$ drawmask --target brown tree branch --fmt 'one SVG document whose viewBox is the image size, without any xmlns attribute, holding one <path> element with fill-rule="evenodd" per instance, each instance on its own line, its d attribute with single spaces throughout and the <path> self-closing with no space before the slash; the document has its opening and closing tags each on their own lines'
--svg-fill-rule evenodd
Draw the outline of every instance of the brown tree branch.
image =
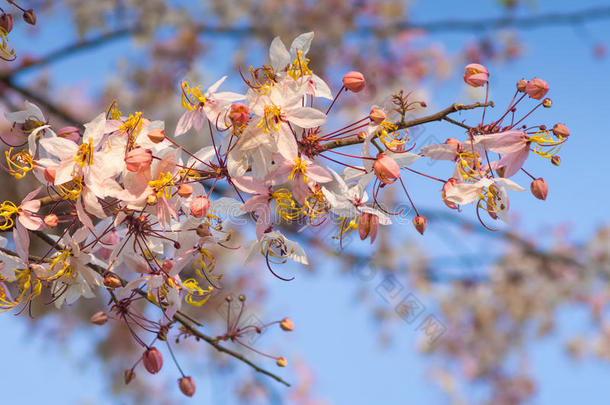
<svg viewBox="0 0 610 405">
<path fill-rule="evenodd" d="M 461 31 L 466 32 L 487 31 L 502 28 L 516 28 L 524 30 L 528 30 L 552 26 L 580 24 L 587 22 L 610 19 L 610 7 L 592 7 L 578 11 L 561 13 L 554 12 L 523 17 L 505 16 L 495 18 L 477 19 L 450 19 L 420 23 L 405 21 L 384 27 L 372 26 L 356 27 L 352 32 L 362 35 L 371 35 L 389 36 L 398 32 L 408 30 L 420 30 L 432 33 Z M 99 47 L 116 40 L 123 39 L 138 33 L 139 28 L 134 26 L 106 33 L 89 39 L 81 40 L 58 49 L 38 59 L 22 65 L 7 73 L 4 77 L 13 77 L 22 72 L 37 68 L 42 67 L 78 53 Z M 206 25 L 202 25 L 196 28 L 200 34 L 209 34 L 241 37 L 266 32 L 255 27 L 217 27 Z"/>
<path fill-rule="evenodd" d="M 460 111 L 486 107 L 494 107 L 493 101 L 490 101 L 486 103 L 479 102 L 467 105 L 459 104 L 454 104 L 434 114 L 407 121 L 397 122 L 396 124 L 399 129 L 404 129 L 431 122 L 445 120 L 459 126 L 465 126 L 447 118 L 448 115 Z M 324 145 L 325 150 L 362 143 L 364 141 L 360 137 L 356 136 L 352 138 L 341 139 L 329 142 Z"/>
<path fill-rule="evenodd" d="M 53 102 L 42 96 L 33 92 L 26 88 L 16 83 L 9 77 L 0 77 L 0 82 L 9 88 L 21 94 L 24 98 L 45 109 L 62 120 L 71 125 L 76 126 L 81 125 L 80 120 L 75 117 L 69 112 L 56 106 Z"/>
</svg>

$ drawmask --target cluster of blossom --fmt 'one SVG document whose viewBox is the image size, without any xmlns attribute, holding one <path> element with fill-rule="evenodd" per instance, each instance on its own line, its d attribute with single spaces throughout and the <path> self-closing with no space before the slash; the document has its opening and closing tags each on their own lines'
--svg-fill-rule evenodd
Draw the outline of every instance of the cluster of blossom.
<svg viewBox="0 0 610 405">
<path fill-rule="evenodd" d="M 516 93 L 502 117 L 485 124 L 485 112 L 491 102 L 453 106 L 442 115 L 436 114 L 425 120 L 405 121 L 406 114 L 416 107 L 425 107 L 425 102 L 412 102 L 401 92 L 392 99 L 400 119 L 390 120 L 390 112 L 375 106 L 364 117 L 335 130 L 326 130 L 327 116 L 343 92 L 357 93 L 365 88 L 365 77 L 356 71 L 344 75 L 342 88 L 333 96 L 328 85 L 309 68 L 308 52 L 314 33 L 298 35 L 288 50 L 279 38 L 272 40 L 269 64 L 241 75 L 248 88 L 246 94 L 219 91 L 225 76 L 205 90 L 182 82 L 182 114 L 174 133 L 166 135 L 163 122 L 146 118 L 141 112 L 123 115 L 115 103 L 84 126 L 84 132 L 73 126 L 54 131 L 39 108 L 28 102 L 24 111 L 7 114 L 14 137 L 24 137 L 23 145 L 13 145 L 5 152 L 6 170 L 18 180 L 31 173 L 40 184 L 18 204 L 5 200 L 0 207 L 0 230 L 13 230 L 15 254 L 3 248 L 0 254 L 0 310 L 24 309 L 46 289 L 57 307 L 94 296 L 100 287 L 111 291 L 110 313 L 129 328 L 136 342 L 146 348 L 142 360 L 148 371 L 157 372 L 163 362 L 159 352 L 144 341 L 131 327 L 136 326 L 163 340 L 183 302 L 199 307 L 222 285 L 211 246 L 235 249 L 229 224 L 232 217 L 247 215 L 256 223 L 256 238 L 244 245 L 246 262 L 260 255 L 277 278 L 271 265 L 292 260 L 307 265 L 306 252 L 281 232 L 281 224 L 300 223 L 309 228 L 336 219 L 338 239 L 357 229 L 361 239 L 375 240 L 380 225 L 390 225 L 395 214 L 380 205 L 380 193 L 398 182 L 416 213 L 412 224 L 423 235 L 427 219 L 418 212 L 403 180 L 404 170 L 441 182 L 440 198 L 451 210 L 472 202 L 495 219 L 506 219 L 509 206 L 507 190 L 524 190 L 509 178 L 521 170 L 529 152 L 558 162 L 557 152 L 570 133 L 564 125 L 527 127 L 521 123 L 540 105 L 550 107 L 547 82 L 537 79 L 519 81 Z M 450 138 L 443 144 L 425 146 L 416 154 L 407 131 L 411 125 L 442 119 L 466 129 L 465 141 Z M 407 167 L 422 157 L 453 162 L 453 172 L 446 181 Z M 483 107 L 482 122 L 474 128 L 445 117 L 452 112 Z M 470 86 L 488 86 L 489 73 L 482 65 L 467 65 L 464 79 Z M 161 321 L 153 322 L 130 305 L 138 299 L 148 299 L 162 309 Z M 191 153 L 176 141 L 187 132 L 195 132 L 207 146 Z M 30 255 L 30 237 L 33 233 L 53 247 L 40 257 Z M 515 118 L 517 107 L 527 97 L 542 101 L 520 119 Z M 537 198 L 545 199 L 548 189 L 543 179 L 532 177 L 531 191 Z M 241 332 L 236 324 L 217 340 L 237 342 Z M 235 193 L 235 198 L 213 196 L 222 180 Z M 361 143 L 361 153 L 352 154 L 335 150 Z M 108 315 L 101 311 L 91 321 L 103 325 Z M 315 108 L 320 99 L 328 99 L 326 111 Z M 281 367 L 287 360 L 272 356 Z M 491 151 L 498 154 L 498 160 L 491 160 Z M 133 378 L 133 367 L 125 378 Z M 369 203 L 367 189 L 373 196 Z"/>
<path fill-rule="evenodd" d="M 0 59 L 8 61 L 12 61 L 16 59 L 16 54 L 13 48 L 10 47 L 8 43 L 8 34 L 12 31 L 14 24 L 14 19 L 12 14 L 6 12 L 0 7 Z M 10 0 L 9 3 L 19 10 L 22 16 L 24 22 L 30 25 L 36 25 L 37 18 L 34 9 L 26 9 L 19 5 L 16 1 Z"/>
</svg>

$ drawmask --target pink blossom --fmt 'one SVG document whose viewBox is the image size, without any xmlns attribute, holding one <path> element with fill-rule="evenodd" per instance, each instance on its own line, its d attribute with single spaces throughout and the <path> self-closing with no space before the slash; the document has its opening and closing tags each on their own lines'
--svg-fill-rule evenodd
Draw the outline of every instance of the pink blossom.
<svg viewBox="0 0 610 405">
<path fill-rule="evenodd" d="M 484 85 L 488 82 L 489 74 L 488 70 L 482 65 L 474 63 L 465 66 L 465 72 L 463 77 L 465 82 L 469 85 L 475 87 L 479 87 Z"/>
<path fill-rule="evenodd" d="M 543 80 L 538 78 L 534 78 L 528 82 L 525 88 L 525 92 L 529 97 L 534 99 L 539 100 L 545 97 L 549 90 L 549 86 L 547 82 Z"/>
</svg>

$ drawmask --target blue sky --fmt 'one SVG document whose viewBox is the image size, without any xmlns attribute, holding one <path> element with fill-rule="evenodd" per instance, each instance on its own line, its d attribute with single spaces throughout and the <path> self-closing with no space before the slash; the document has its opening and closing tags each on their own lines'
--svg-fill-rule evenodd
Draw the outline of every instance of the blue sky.
<svg viewBox="0 0 610 405">
<path fill-rule="evenodd" d="M 609 218 L 606 212 L 610 144 L 607 96 L 610 90 L 610 61 L 593 59 L 592 44 L 610 38 L 610 20 L 577 27 L 551 27 L 520 32 L 527 46 L 525 57 L 508 64 L 490 64 L 492 95 L 499 109 L 511 99 L 517 79 L 537 76 L 549 81 L 554 108 L 538 112 L 537 117 L 548 123 L 563 122 L 572 130 L 570 140 L 561 152 L 562 164 L 560 168 L 551 167 L 544 159 L 530 159 L 526 167 L 546 179 L 550 190 L 547 202 L 536 201 L 529 193 L 511 195 L 511 201 L 520 218 L 519 227 L 534 235 L 544 235 L 549 226 L 561 222 L 570 225 L 575 239 L 585 238 Z M 313 277 L 299 274 L 295 281 L 287 284 L 275 279 L 270 280 L 271 292 L 267 312 L 272 318 L 291 315 L 298 329 L 279 345 L 289 352 L 301 353 L 317 371 L 317 393 L 337 403 L 364 403 L 413 404 L 442 402 L 444 398 L 431 382 L 426 359 L 419 356 L 414 348 L 418 335 L 411 325 L 403 324 L 396 329 L 398 344 L 387 350 L 379 349 L 375 325 L 365 307 L 357 302 L 355 293 L 361 286 L 375 290 L 377 280 L 366 282 L 354 277 L 346 277 L 327 265 Z M 4 358 L 0 382 L 4 398 L 29 403 L 40 402 L 68 404 L 91 403 L 108 404 L 104 377 L 94 363 L 84 367 L 82 359 L 87 352 L 86 333 L 70 338 L 70 350 L 61 349 L 39 337 L 32 338 L 23 321 L 5 313 L 0 318 L 0 328 L 3 332 Z M 610 365 L 595 361 L 575 364 L 564 356 L 561 345 L 564 339 L 590 326 L 588 316 L 579 310 L 568 308 L 560 314 L 558 335 L 530 345 L 531 366 L 539 380 L 536 404 L 585 402 L 590 405 L 606 404 L 609 392 Z M 50 69 L 64 83 L 102 81 L 112 73 L 114 64 L 111 54 L 123 54 L 129 50 L 128 42 L 119 41 L 83 57 L 68 58 Z M 457 8 L 454 1 L 431 2 L 419 1 L 413 12 L 413 20 L 426 21 L 448 18 L 473 18 L 498 14 L 493 1 L 472 1 Z M 72 38 L 71 28 L 63 24 L 45 24 L 40 21 L 46 40 L 32 39 L 15 32 L 12 39 L 17 51 L 35 46 L 37 52 L 60 44 L 47 38 Z M 200 376 L 197 403 L 224 398 L 233 386 L 231 377 L 215 377 L 212 381 Z M 458 71 L 455 77 L 435 90 L 431 106 L 445 106 L 463 97 L 464 89 Z M 450 52 L 477 35 L 471 33 L 432 34 L 432 38 Z M 571 10 L 606 4 L 602 1 L 563 1 L 543 2 L 539 10 Z M 422 205 L 439 204 L 425 196 L 437 186 L 413 178 Z M 451 136 L 445 126 L 431 126 L 428 130 L 440 139 Z M 275 336 L 264 336 L 261 344 L 275 342 Z M 521 184 L 530 186 L 524 175 Z M 463 214 L 472 218 L 472 212 L 467 210 Z"/>
</svg>

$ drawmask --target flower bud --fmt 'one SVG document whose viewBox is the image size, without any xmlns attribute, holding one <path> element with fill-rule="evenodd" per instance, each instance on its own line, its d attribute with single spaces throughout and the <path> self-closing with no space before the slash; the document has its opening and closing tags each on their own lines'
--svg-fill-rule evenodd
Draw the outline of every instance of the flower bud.
<svg viewBox="0 0 610 405">
<path fill-rule="evenodd" d="M 354 71 L 350 71 L 343 78 L 343 84 L 346 89 L 356 93 L 364 89 L 366 85 L 365 79 L 362 73 Z"/>
<path fill-rule="evenodd" d="M 552 106 L 552 100 L 549 98 L 545 98 L 542 103 L 544 108 L 551 108 Z"/>
<path fill-rule="evenodd" d="M 91 316 L 90 321 L 92 324 L 99 325 L 103 325 L 108 321 L 108 317 L 106 313 L 102 311 L 100 311 Z"/>
<path fill-rule="evenodd" d="M 544 179 L 543 178 L 540 178 L 536 179 L 531 182 L 530 189 L 533 195 L 537 198 L 541 200 L 546 200 L 548 193 L 548 186 Z"/>
<path fill-rule="evenodd" d="M 53 214 L 48 214 L 50 215 L 46 215 L 43 220 L 46 225 L 50 227 L 54 227 L 57 226 L 58 222 L 58 218 L 57 215 Z"/>
<path fill-rule="evenodd" d="M 465 71 L 463 78 L 466 83 L 471 86 L 475 87 L 479 87 L 484 85 L 488 82 L 489 74 L 488 70 L 482 65 L 473 63 L 466 66 Z"/>
<path fill-rule="evenodd" d="M 377 177 L 382 183 L 387 184 L 391 184 L 395 182 L 400 176 L 400 168 L 393 158 L 382 153 L 377 156 L 377 159 L 373 165 L 373 169 Z"/>
<path fill-rule="evenodd" d="M 560 166 L 561 162 L 561 158 L 558 156 L 556 155 L 551 158 L 551 163 L 556 166 Z"/>
<path fill-rule="evenodd" d="M 50 183 L 54 183 L 56 174 L 57 166 L 50 166 L 44 169 L 44 177 L 46 181 Z"/>
<path fill-rule="evenodd" d="M 294 330 L 294 326 L 292 320 L 289 318 L 285 318 L 281 320 L 280 325 L 281 329 L 285 331 L 292 331 Z"/>
<path fill-rule="evenodd" d="M 147 135 L 150 140 L 154 143 L 156 144 L 161 142 L 166 139 L 165 138 L 165 134 L 164 130 L 157 128 L 152 130 L 147 134 Z"/>
<path fill-rule="evenodd" d="M 124 373 L 124 380 L 126 385 L 130 383 L 136 376 L 135 372 L 131 369 L 127 369 Z"/>
<path fill-rule="evenodd" d="M 538 78 L 534 78 L 528 82 L 525 88 L 525 93 L 527 93 L 529 97 L 538 100 L 542 99 L 546 95 L 549 90 L 549 87 L 547 82 L 543 80 Z"/>
<path fill-rule="evenodd" d="M 286 367 L 287 365 L 287 361 L 285 357 L 282 356 L 277 359 L 276 364 L 280 367 Z"/>
<path fill-rule="evenodd" d="M 386 115 L 383 110 L 382 110 L 378 108 L 372 108 L 370 112 L 369 117 L 371 121 L 378 125 L 382 123 L 386 118 Z"/>
<path fill-rule="evenodd" d="M 35 25 L 36 23 L 36 15 L 33 9 L 28 9 L 23 12 L 23 20 L 27 23 L 31 25 Z"/>
<path fill-rule="evenodd" d="M 359 235 L 362 241 L 368 237 L 370 237 L 372 244 L 377 237 L 379 219 L 377 216 L 369 213 L 362 213 L 359 222 Z"/>
<path fill-rule="evenodd" d="M 522 79 L 518 81 L 516 86 L 518 91 L 523 93 L 524 92 L 526 91 L 526 87 L 528 83 L 528 81 L 522 78 Z"/>
<path fill-rule="evenodd" d="M 248 122 L 250 117 L 249 114 L 249 110 L 248 106 L 242 103 L 231 104 L 231 108 L 228 116 L 234 127 L 240 127 L 246 125 Z"/>
<path fill-rule="evenodd" d="M 137 172 L 141 170 L 149 167 L 152 161 L 152 151 L 141 147 L 138 147 L 128 152 L 124 159 L 126 166 L 127 170 L 131 172 Z"/>
<path fill-rule="evenodd" d="M 357 135 L 360 140 L 365 140 L 367 136 L 366 132 L 362 131 L 359 131 Z"/>
<path fill-rule="evenodd" d="M 12 15 L 10 14 L 3 13 L 0 17 L 0 28 L 4 29 L 5 33 L 7 34 L 11 32 L 13 28 L 14 24 L 14 20 Z"/>
<path fill-rule="evenodd" d="M 121 287 L 122 285 L 121 281 L 116 275 L 112 274 L 107 274 L 109 275 L 106 275 L 103 281 L 104 286 L 108 288 L 112 288 L 112 289 Z"/>
<path fill-rule="evenodd" d="M 81 136 L 79 128 L 72 126 L 67 126 L 62 128 L 57 132 L 57 136 L 60 137 L 68 139 L 76 143 L 79 141 Z"/>
<path fill-rule="evenodd" d="M 180 184 L 178 188 L 177 193 L 180 197 L 187 198 L 191 196 L 193 192 L 193 187 L 188 184 Z"/>
<path fill-rule="evenodd" d="M 193 377 L 188 376 L 187 377 L 183 377 L 178 380 L 179 384 L 179 387 L 182 393 L 188 397 L 192 397 L 194 394 L 196 390 L 196 386 L 192 378 Z"/>
<path fill-rule="evenodd" d="M 565 138 L 569 137 L 570 133 L 569 129 L 565 125 L 561 123 L 556 123 L 558 124 L 555 124 L 552 130 L 553 134 L 560 138 Z"/>
<path fill-rule="evenodd" d="M 418 232 L 422 235 L 423 235 L 426 228 L 426 226 L 427 222 L 425 217 L 423 216 L 418 216 L 413 219 L 413 224 Z"/>
<path fill-rule="evenodd" d="M 209 200 L 206 196 L 199 196 L 190 201 L 189 205 L 190 211 L 193 216 L 197 218 L 201 218 L 206 215 L 210 205 Z"/>
<path fill-rule="evenodd" d="M 142 360 L 145 368 L 149 373 L 154 374 L 158 373 L 161 369 L 163 365 L 163 358 L 161 354 L 157 349 L 153 347 L 154 348 L 147 349 L 142 356 Z"/>
</svg>

